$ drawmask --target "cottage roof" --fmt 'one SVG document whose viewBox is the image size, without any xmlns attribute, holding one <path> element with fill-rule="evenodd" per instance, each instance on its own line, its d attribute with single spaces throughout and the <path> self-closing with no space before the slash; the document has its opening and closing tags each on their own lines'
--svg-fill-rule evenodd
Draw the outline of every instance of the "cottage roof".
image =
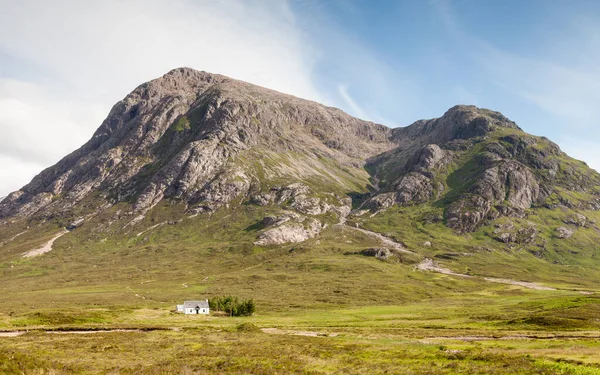
<svg viewBox="0 0 600 375">
<path fill-rule="evenodd" d="M 204 300 L 200 301 L 184 301 L 184 309 L 191 308 L 197 308 L 195 307 L 202 308 L 209 308 L 209 306 L 208 301 Z"/>
</svg>

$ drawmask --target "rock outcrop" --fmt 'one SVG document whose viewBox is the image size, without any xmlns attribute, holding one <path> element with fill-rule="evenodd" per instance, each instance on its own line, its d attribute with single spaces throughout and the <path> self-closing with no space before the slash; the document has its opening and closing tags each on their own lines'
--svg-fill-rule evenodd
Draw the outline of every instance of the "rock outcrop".
<svg viewBox="0 0 600 375">
<path fill-rule="evenodd" d="M 393 182 L 388 190 L 393 191 L 374 196 L 363 205 L 364 207 L 378 210 L 389 208 L 392 204 L 409 205 L 420 204 L 439 196 L 444 191 L 445 187 L 443 184 L 434 180 L 437 170 L 449 164 L 452 159 L 452 151 L 444 150 L 435 144 L 429 144 L 420 150 L 407 164 L 407 173 L 402 175 Z"/>
<path fill-rule="evenodd" d="M 319 220 L 312 218 L 306 218 L 299 215 L 290 215 L 288 214 L 280 217 L 266 219 L 265 221 L 270 223 L 275 227 L 265 230 L 253 244 L 262 246 L 273 245 L 278 245 L 290 243 L 299 243 L 315 237 L 325 228 Z"/>
<path fill-rule="evenodd" d="M 528 168 L 519 162 L 508 160 L 501 160 L 482 172 L 465 194 L 450 206 L 447 213 L 448 226 L 460 232 L 470 232 L 477 228 L 484 219 L 494 219 L 500 216 L 520 216 L 536 202 L 540 195 L 540 189 L 536 178 Z"/>
<path fill-rule="evenodd" d="M 520 244 L 520 245 L 532 243 L 535 241 L 539 233 L 539 231 L 533 223 L 529 223 L 525 226 L 521 227 L 517 227 L 512 222 L 502 224 L 497 224 L 493 233 L 496 240 L 503 243 L 510 244 Z"/>
<path fill-rule="evenodd" d="M 578 227 L 587 227 L 592 224 L 585 215 L 579 213 L 575 213 L 564 220 L 564 223 Z"/>
<path fill-rule="evenodd" d="M 369 160 L 368 167 L 373 170 L 380 187 L 361 207 L 375 211 L 385 210 L 394 205 L 407 205 L 430 204 L 445 207 L 444 218 L 446 225 L 459 233 L 471 232 L 500 217 L 525 217 L 530 209 L 539 206 L 551 207 L 565 206 L 575 209 L 594 209 L 600 190 L 600 175 L 586 166 L 566 156 L 557 145 L 542 137 L 536 137 L 526 134 L 514 123 L 499 113 L 470 106 L 458 106 L 451 109 L 439 119 L 417 122 L 405 128 L 394 129 L 392 138 L 400 146 Z M 586 221 L 581 217 L 573 218 L 578 224 Z M 581 201 L 573 201 L 573 195 L 581 197 Z M 572 179 L 582 182 L 577 187 Z"/>
<path fill-rule="evenodd" d="M 382 260 L 386 260 L 391 256 L 393 255 L 391 250 L 390 249 L 384 248 L 371 248 L 360 251 L 360 254 L 366 256 L 375 257 L 378 259 Z"/>
<path fill-rule="evenodd" d="M 574 230 L 564 227 L 559 227 L 555 229 L 556 236 L 557 238 L 562 239 L 566 239 L 571 238 L 574 234 Z"/>
</svg>

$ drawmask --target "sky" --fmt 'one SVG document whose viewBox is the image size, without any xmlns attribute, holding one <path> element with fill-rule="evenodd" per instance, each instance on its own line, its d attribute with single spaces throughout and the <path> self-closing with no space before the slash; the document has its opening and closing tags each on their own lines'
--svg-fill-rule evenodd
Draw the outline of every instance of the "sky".
<svg viewBox="0 0 600 375">
<path fill-rule="evenodd" d="M 86 142 L 114 105 L 138 85 L 181 66 L 218 73 L 340 108 L 355 116 L 394 127 L 406 126 L 419 119 L 438 117 L 455 104 L 469 104 L 500 111 L 530 133 L 547 137 L 559 144 L 563 150 L 600 171 L 600 133 L 596 119 L 600 118 L 600 15 L 600 2 L 593 0 L 552 1 L 542 0 L 513 0 L 493 1 L 471 0 L 246 0 L 114 0 L 92 1 L 60 0 L 0 0 L 0 197 L 25 185 L 31 178 Z"/>
</svg>

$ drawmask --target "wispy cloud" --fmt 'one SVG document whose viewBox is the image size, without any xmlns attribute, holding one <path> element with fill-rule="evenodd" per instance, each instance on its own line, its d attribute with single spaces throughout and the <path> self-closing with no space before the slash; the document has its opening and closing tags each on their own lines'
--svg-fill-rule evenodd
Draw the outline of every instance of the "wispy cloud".
<svg viewBox="0 0 600 375">
<path fill-rule="evenodd" d="M 348 85 L 340 84 L 338 87 L 338 92 L 340 96 L 344 101 L 346 107 L 350 108 L 350 111 L 353 115 L 363 119 L 368 119 L 368 115 L 366 113 L 356 102 L 350 95 L 348 91 Z"/>
<path fill-rule="evenodd" d="M 486 53 L 478 55 L 478 60 L 494 79 L 496 84 L 511 93 L 519 96 L 555 116 L 571 121 L 571 126 L 585 126 L 600 115 L 600 89 L 600 73 L 557 64 L 543 59 L 527 58 L 505 52 L 491 46 L 487 46 Z"/>
<path fill-rule="evenodd" d="M 317 51 L 313 74 L 313 82 L 319 89 L 325 103 L 339 107 L 358 117 L 391 126 L 395 126 L 399 123 L 407 124 L 415 120 L 419 115 L 421 90 L 411 75 L 407 73 L 401 59 L 389 59 L 382 50 L 377 49 L 375 44 L 365 39 L 365 35 L 359 34 L 353 23 L 339 24 L 337 15 L 346 14 L 351 19 L 361 18 L 362 7 L 357 8 L 355 3 L 344 1 L 309 1 L 298 7 L 302 16 L 298 20 L 298 25 L 310 38 L 311 45 Z M 406 39 L 414 38 L 407 34 Z"/>
<path fill-rule="evenodd" d="M 316 56 L 304 33 L 296 25 L 295 16 L 285 1 L 271 0 L 260 1 L 224 0 L 199 2 L 190 0 L 109 0 L 98 2 L 63 0 L 49 2 L 0 0 L 0 150 L 0 196 L 24 185 L 36 173 L 78 147 L 93 133 L 113 104 L 142 82 L 155 78 L 176 67 L 185 66 L 227 75 L 291 94 L 319 101 L 324 99 L 311 80 Z"/>
<path fill-rule="evenodd" d="M 546 135 L 553 135 L 558 143 L 565 142 L 564 149 L 574 156 L 587 161 L 596 168 L 600 168 L 600 155 L 596 150 L 600 149 L 600 135 L 597 131 L 597 120 L 600 116 L 600 71 L 596 63 L 600 58 L 600 27 L 595 20 L 586 20 L 586 14 L 577 14 L 575 19 L 568 19 L 573 15 L 565 14 L 563 19 L 570 27 L 560 34 L 560 38 L 542 41 L 551 48 L 539 48 L 535 51 L 520 52 L 508 51 L 477 35 L 467 31 L 451 2 L 444 0 L 430 0 L 431 7 L 446 27 L 448 32 L 455 40 L 455 45 L 466 46 L 465 51 L 472 57 L 473 67 L 490 83 L 486 86 L 489 92 L 494 86 L 505 93 L 505 98 L 520 98 L 524 103 L 520 114 L 534 123 L 524 125 Z"/>
<path fill-rule="evenodd" d="M 72 87 L 86 90 L 85 95 L 125 93 L 133 86 L 162 74 L 172 68 L 184 65 L 221 73 L 300 96 L 318 99 L 318 91 L 314 89 L 309 78 L 314 58 L 309 46 L 294 25 L 294 15 L 284 1 L 257 1 L 225 0 L 198 2 L 190 0 L 144 0 L 85 2 L 70 0 L 47 2 L 25 0 L 17 2 L 0 0 L 2 11 L 0 15 L 0 46 L 5 53 L 31 63 L 46 73 L 49 82 L 60 80 Z"/>
<path fill-rule="evenodd" d="M 448 0 L 429 0 L 429 3 L 437 14 L 440 19 L 444 24 L 446 28 L 452 31 L 457 32 L 461 30 L 457 19 L 453 11 L 451 4 Z"/>
</svg>

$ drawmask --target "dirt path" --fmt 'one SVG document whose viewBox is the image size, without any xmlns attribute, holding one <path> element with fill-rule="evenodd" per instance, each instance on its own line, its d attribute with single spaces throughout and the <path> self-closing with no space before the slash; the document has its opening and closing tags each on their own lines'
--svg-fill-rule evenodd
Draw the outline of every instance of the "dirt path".
<svg viewBox="0 0 600 375">
<path fill-rule="evenodd" d="M 140 332 L 163 331 L 180 331 L 180 328 L 175 327 L 175 328 L 110 328 L 89 329 L 69 330 L 53 330 L 37 329 L 26 331 L 0 331 L 0 338 L 5 337 L 17 337 L 25 334 L 29 332 L 40 332 L 48 334 L 59 335 L 67 335 L 71 334 L 80 335 L 88 334 L 111 333 L 133 333 Z"/>
<path fill-rule="evenodd" d="M 457 273 L 449 269 L 440 267 L 436 262 L 431 259 L 427 258 L 415 267 L 420 270 L 434 272 L 455 276 L 469 278 L 473 278 L 473 276 Z"/>
<path fill-rule="evenodd" d="M 12 331 L 10 332 L 0 332 L 0 337 L 17 337 L 22 335 L 27 332 L 23 331 Z"/>
<path fill-rule="evenodd" d="M 345 221 L 344 224 L 339 223 L 344 226 L 353 230 L 361 232 L 369 236 L 377 238 L 382 244 L 386 246 L 394 249 L 401 252 L 413 254 L 417 254 L 415 252 L 408 250 L 401 244 L 388 237 L 376 232 L 371 231 L 361 228 L 357 227 L 353 227 L 349 225 L 345 225 Z"/>
<path fill-rule="evenodd" d="M 538 290 L 548 290 L 555 291 L 558 289 L 554 288 L 545 286 L 532 282 L 515 281 L 515 280 L 495 278 L 485 277 L 484 279 L 487 281 L 496 283 L 500 283 L 512 285 L 520 286 L 531 289 Z"/>
<path fill-rule="evenodd" d="M 0 242 L 0 246 L 4 246 L 4 245 L 9 243 L 16 239 L 18 237 L 28 232 L 28 230 L 23 231 L 15 235 L 9 239 L 1 243 Z"/>
<path fill-rule="evenodd" d="M 137 233 L 136 237 L 137 236 L 138 237 L 142 235 L 147 232 L 151 231 L 151 230 L 156 228 L 165 224 L 167 224 L 167 221 L 165 221 L 160 223 L 159 223 L 152 226 L 148 228 L 141 232 Z"/>
<path fill-rule="evenodd" d="M 417 254 L 415 252 L 408 250 L 401 244 L 388 237 L 376 232 L 370 231 L 362 228 L 346 225 L 344 220 L 337 225 L 343 225 L 348 228 L 355 230 L 376 238 L 384 245 L 406 253 Z M 454 276 L 468 278 L 478 278 L 478 277 L 455 272 L 449 269 L 441 267 L 432 259 L 427 258 L 415 267 L 420 270 L 439 273 Z M 480 277 L 489 282 L 499 283 L 517 286 L 535 290 L 539 290 L 556 291 L 557 289 L 545 286 L 532 282 L 527 282 L 501 278 L 485 277 Z M 582 294 L 593 294 L 593 292 L 589 292 L 583 291 Z"/>
<path fill-rule="evenodd" d="M 58 334 L 62 335 L 69 334 L 91 334 L 104 333 L 127 332 L 142 332 L 142 330 L 138 329 L 109 329 L 105 330 L 83 330 L 61 331 L 46 331 L 47 334 Z"/>
<path fill-rule="evenodd" d="M 338 333 L 325 333 L 309 331 L 285 330 L 274 328 L 263 328 L 261 331 L 268 334 L 301 336 L 312 337 L 337 337 Z M 77 330 L 55 331 L 41 331 L 47 334 L 62 335 L 67 335 L 71 334 L 80 335 L 90 334 L 109 333 L 138 332 L 144 332 L 144 330 L 138 329 L 100 329 L 98 330 Z M 26 333 L 26 331 L 10 331 L 6 332 L 0 332 L 0 337 L 17 337 Z"/>
<path fill-rule="evenodd" d="M 284 330 L 276 328 L 262 328 L 261 331 L 268 334 L 285 335 L 301 336 L 312 337 L 336 337 L 340 334 L 334 333 L 325 333 L 309 331 Z"/>
<path fill-rule="evenodd" d="M 574 333 L 574 334 L 528 334 L 520 334 L 504 336 L 491 335 L 463 336 L 439 336 L 425 337 L 424 339 L 418 340 L 424 343 L 430 343 L 442 340 L 471 342 L 482 341 L 497 341 L 501 340 L 505 341 L 516 340 L 546 340 L 567 339 L 596 340 L 600 338 L 597 332 L 589 332 L 589 334 Z"/>
<path fill-rule="evenodd" d="M 69 232 L 65 229 L 54 237 L 41 247 L 37 249 L 33 250 L 30 251 L 23 254 L 22 257 L 33 257 L 41 255 L 50 252 L 55 241 Z"/>
<path fill-rule="evenodd" d="M 440 267 L 434 260 L 428 258 L 416 266 L 417 269 L 426 271 L 435 272 L 455 276 L 469 278 L 477 278 L 474 276 L 457 273 L 449 269 Z M 486 277 L 481 277 L 485 280 L 489 282 L 499 283 L 518 286 L 536 290 L 543 290 L 556 291 L 557 289 L 541 285 L 536 283 L 530 282 L 519 281 L 515 280 L 498 278 Z"/>
</svg>

